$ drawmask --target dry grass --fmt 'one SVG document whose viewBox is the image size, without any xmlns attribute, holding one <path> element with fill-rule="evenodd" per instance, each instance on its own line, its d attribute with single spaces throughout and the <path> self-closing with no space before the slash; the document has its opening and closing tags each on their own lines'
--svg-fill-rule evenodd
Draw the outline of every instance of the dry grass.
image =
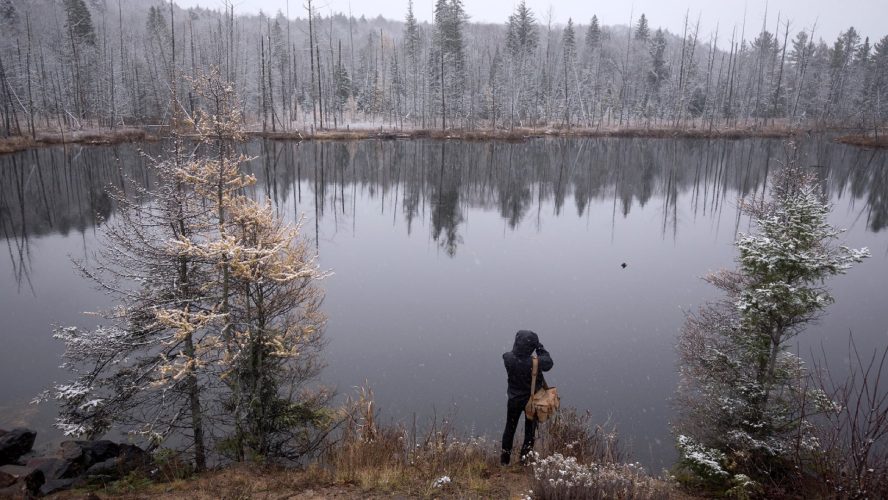
<svg viewBox="0 0 888 500">
<path fill-rule="evenodd" d="M 318 482 L 315 475 L 310 471 L 246 465 L 237 465 L 218 470 L 210 471 L 192 478 L 167 482 L 152 482 L 133 476 L 92 492 L 103 498 L 136 499 L 150 499 L 157 498 L 191 500 L 242 499 L 312 498 L 359 498 L 363 497 L 357 489 L 347 486 L 339 486 Z M 71 499 L 90 498 L 88 490 L 73 490 L 52 496 L 52 498 Z"/>
<path fill-rule="evenodd" d="M 23 136 L 16 136 L 4 138 L 0 138 L 0 154 L 12 153 L 33 148 L 64 144 L 83 144 L 100 145 L 159 140 L 159 136 L 149 133 L 142 129 L 134 128 L 119 128 L 114 130 L 108 129 L 93 129 L 77 131 L 71 131 L 64 133 L 44 131 L 36 132 L 36 139 Z"/>
<path fill-rule="evenodd" d="M 372 391 L 361 388 L 358 397 L 344 406 L 342 433 L 317 460 L 301 469 L 252 465 L 236 465 L 184 479 L 175 474 L 165 476 L 155 483 L 136 474 L 94 491 L 103 498 L 151 499 L 156 497 L 189 500 L 217 499 L 340 498 L 595 498 L 648 499 L 689 498 L 671 484 L 647 475 L 639 465 L 622 463 L 626 456 L 619 444 L 613 425 L 592 426 L 589 415 L 567 408 L 543 426 L 538 440 L 539 462 L 531 467 L 499 466 L 499 443 L 481 438 L 463 438 L 455 434 L 448 418 L 434 418 L 423 431 L 401 424 L 380 425 Z M 57 498 L 83 498 L 87 491 L 61 493 Z M 582 480 L 581 488 L 564 482 Z"/>
<path fill-rule="evenodd" d="M 888 148 L 888 130 L 886 132 L 877 136 L 868 134 L 854 134 L 844 135 L 836 138 L 836 141 L 842 143 L 860 147 L 877 149 Z"/>
<path fill-rule="evenodd" d="M 10 137 L 6 137 L 0 138 L 0 154 L 7 154 L 25 150 L 39 146 L 40 145 L 29 137 L 17 136 Z"/>
<path fill-rule="evenodd" d="M 520 142 L 531 138 L 548 137 L 566 137 L 589 138 L 614 137 L 663 138 L 696 138 L 701 139 L 712 138 L 737 139 L 758 137 L 767 138 L 781 138 L 792 137 L 800 131 L 787 127 L 773 126 L 767 127 L 724 128 L 719 129 L 658 127 L 642 128 L 562 128 L 555 127 L 537 128 L 487 129 L 412 129 L 408 130 L 354 129 L 321 130 L 313 132 L 304 131 L 286 132 L 250 132 L 254 136 L 268 138 L 274 140 L 313 140 L 328 141 L 378 139 L 383 140 L 428 138 L 441 140 L 452 139 L 468 141 L 487 141 L 491 140 Z"/>
<path fill-rule="evenodd" d="M 615 425 L 608 422 L 602 425 L 593 425 L 589 412 L 581 413 L 572 408 L 564 408 L 542 427 L 539 438 L 540 444 L 534 458 L 532 485 L 534 498 L 549 499 L 631 499 L 660 500 L 686 497 L 675 485 L 649 475 L 640 464 L 627 463 L 628 455 L 621 445 Z"/>
<path fill-rule="evenodd" d="M 685 498 L 672 484 L 648 475 L 639 464 L 592 463 L 584 464 L 571 457 L 556 454 L 545 458 L 538 459 L 533 465 L 534 472 L 533 489 L 534 498 L 558 500 L 576 499 L 580 500 L 617 499 L 650 500 L 663 500 Z"/>
<path fill-rule="evenodd" d="M 628 460 L 628 454 L 620 443 L 616 426 L 609 421 L 600 425 L 592 423 L 591 415 L 588 411 L 581 413 L 574 408 L 563 408 L 549 421 L 540 427 L 538 438 L 537 452 L 542 456 L 549 456 L 557 453 L 562 455 L 575 457 L 580 463 L 622 463 Z"/>
<path fill-rule="evenodd" d="M 413 425 L 410 430 L 403 425 L 378 426 L 372 391 L 362 388 L 359 399 L 351 404 L 341 438 L 321 460 L 322 467 L 315 469 L 321 478 L 333 483 L 354 485 L 365 493 L 382 493 L 404 495 L 415 497 L 444 496 L 495 497 L 506 498 L 526 490 L 527 478 L 520 469 L 500 470 L 498 463 L 498 444 L 484 439 L 461 439 L 454 435 L 452 427 L 447 419 L 434 419 L 425 431 L 419 433 Z M 504 476 L 515 476 L 505 481 Z"/>
<path fill-rule="evenodd" d="M 419 139 L 424 138 L 440 140 L 489 141 L 521 142 L 533 138 L 550 137 L 599 138 L 609 137 L 644 138 L 687 138 L 702 139 L 783 138 L 795 136 L 800 131 L 784 126 L 709 129 L 703 128 L 657 127 L 615 128 L 561 128 L 557 127 L 496 129 L 420 129 L 398 130 L 374 129 L 346 129 L 306 131 L 268 132 L 252 131 L 247 135 L 275 140 L 299 140 L 329 141 Z M 32 148 L 60 144 L 115 144 L 129 142 L 158 140 L 162 137 L 138 128 L 96 129 L 65 132 L 38 132 L 35 139 L 22 136 L 0 138 L 0 154 L 17 152 Z M 838 140 L 852 144 L 873 147 L 885 147 L 885 141 L 881 139 L 877 141 L 854 138 L 859 136 L 847 136 L 848 140 Z"/>
</svg>

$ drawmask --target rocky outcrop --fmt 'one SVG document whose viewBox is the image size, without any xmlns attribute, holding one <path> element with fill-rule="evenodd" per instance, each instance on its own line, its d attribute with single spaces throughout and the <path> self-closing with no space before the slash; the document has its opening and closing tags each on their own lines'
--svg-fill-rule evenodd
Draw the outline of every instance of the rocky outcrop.
<svg viewBox="0 0 888 500">
<path fill-rule="evenodd" d="M 95 480 L 107 481 L 122 477 L 135 470 L 148 467 L 151 463 L 150 455 L 137 446 L 104 440 L 73 440 L 63 442 L 53 455 L 29 458 L 25 461 L 22 456 L 31 451 L 37 433 L 23 429 L 16 429 L 8 432 L 0 430 L 0 443 L 4 443 L 0 451 L 4 462 L 0 463 L 0 499 L 11 498 L 27 498 L 55 493 L 69 488 L 81 486 Z"/>
<path fill-rule="evenodd" d="M 24 466 L 14 465 L 4 465 L 0 467 L 0 485 L 7 485 L 4 487 L 0 488 L 0 498 L 27 498 L 39 494 L 41 486 L 45 483 L 45 478 L 42 472 L 38 469 Z"/>
<path fill-rule="evenodd" d="M 28 429 L 18 428 L 11 431 L 0 431 L 0 466 L 10 464 L 15 464 L 21 456 L 31 451 L 36 437 L 36 432 Z"/>
</svg>

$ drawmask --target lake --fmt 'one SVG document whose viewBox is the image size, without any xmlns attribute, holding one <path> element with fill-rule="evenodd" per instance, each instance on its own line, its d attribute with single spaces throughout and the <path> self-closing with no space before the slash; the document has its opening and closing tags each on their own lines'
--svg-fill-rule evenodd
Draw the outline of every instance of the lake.
<svg viewBox="0 0 888 500">
<path fill-rule="evenodd" d="M 254 141 L 243 146 L 254 159 L 247 167 L 258 177 L 252 195 L 271 199 L 280 215 L 292 221 L 305 214 L 303 236 L 316 245 L 322 267 L 336 273 L 325 281 L 328 347 L 322 380 L 347 395 L 366 382 L 374 389 L 383 421 L 428 421 L 433 415 L 450 417 L 462 433 L 499 437 L 505 417 L 506 383 L 501 354 L 510 348 L 517 329 L 534 329 L 556 362 L 548 381 L 559 388 L 563 405 L 589 411 L 596 422 L 613 421 L 635 458 L 657 472 L 676 457 L 669 427 L 676 373 L 674 344 L 686 313 L 718 294 L 699 278 L 712 270 L 734 266 L 736 236 L 751 227 L 738 210 L 738 198 L 761 198 L 785 150 L 780 140 L 551 139 L 518 143 L 443 141 L 282 142 Z M 114 217 L 114 206 L 103 189 L 129 178 L 149 186 L 153 182 L 139 147 L 152 154 L 162 154 L 162 144 L 53 147 L 0 157 L 0 236 L 7 252 L 0 259 L 0 426 L 29 425 L 40 431 L 37 444 L 54 441 L 52 405 L 30 406 L 33 396 L 66 375 L 59 368 L 62 345 L 51 338 L 52 324 L 94 326 L 97 318 L 82 313 L 109 306 L 109 298 L 76 273 L 70 259 L 93 259 L 98 217 Z M 844 244 L 870 247 L 873 257 L 829 283 L 837 302 L 798 339 L 793 349 L 807 359 L 822 351 L 837 370 L 846 359 L 849 331 L 865 354 L 888 343 L 888 153 L 843 146 L 816 136 L 801 144 L 805 164 L 819 171 L 824 192 L 834 205 L 831 222 L 846 229 Z"/>
</svg>

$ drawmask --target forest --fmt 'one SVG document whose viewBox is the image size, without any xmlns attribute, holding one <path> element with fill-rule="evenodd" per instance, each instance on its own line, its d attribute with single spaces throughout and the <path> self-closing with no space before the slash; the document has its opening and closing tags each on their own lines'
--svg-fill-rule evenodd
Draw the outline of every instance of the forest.
<svg viewBox="0 0 888 500">
<path fill-rule="evenodd" d="M 243 114 L 250 130 L 268 132 L 354 128 L 417 129 L 493 129 L 529 127 L 720 129 L 745 127 L 805 129 L 843 127 L 878 134 L 888 118 L 888 34 L 861 34 L 851 26 L 834 40 L 824 40 L 815 26 L 800 27 L 777 12 L 733 26 L 710 26 L 688 11 L 680 34 L 659 28 L 642 13 L 625 24 L 606 26 L 595 16 L 588 20 L 557 20 L 528 8 L 522 1 L 501 24 L 478 24 L 466 16 L 462 0 L 436 0 L 433 23 L 417 21 L 411 1 L 406 2 L 404 20 L 373 19 L 325 11 L 316 1 L 284 2 L 278 13 L 240 13 L 231 1 L 222 10 L 182 9 L 173 2 L 122 0 L 0 0 L 0 136 L 38 136 L 38 132 L 169 126 L 172 100 L 193 112 L 195 101 L 187 81 L 215 66 L 243 99 Z"/>
<path fill-rule="evenodd" d="M 402 21 L 333 12 L 320 0 L 280 0 L 280 11 L 252 13 L 233 0 L 215 9 L 180 7 L 175 0 L 0 0 L 0 231 L 10 258 L 0 262 L 0 316 L 10 321 L 0 361 L 0 412 L 0 442 L 0 498 L 76 493 L 209 498 L 266 498 L 273 494 L 327 497 L 632 498 L 885 498 L 888 494 L 888 352 L 884 337 L 888 228 L 888 152 L 860 146 L 888 146 L 888 35 L 845 29 L 833 40 L 774 11 L 730 26 L 712 25 L 689 9 L 676 33 L 633 9 L 623 25 L 536 12 L 521 0 L 496 24 L 473 21 L 462 0 L 434 0 L 434 19 L 420 22 L 407 0 Z M 490 430 L 502 424 L 503 361 L 509 411 L 501 443 Z M 524 414 L 521 453 L 513 457 L 515 425 Z M 306 140 L 302 139 L 402 138 L 411 140 Z"/>
</svg>

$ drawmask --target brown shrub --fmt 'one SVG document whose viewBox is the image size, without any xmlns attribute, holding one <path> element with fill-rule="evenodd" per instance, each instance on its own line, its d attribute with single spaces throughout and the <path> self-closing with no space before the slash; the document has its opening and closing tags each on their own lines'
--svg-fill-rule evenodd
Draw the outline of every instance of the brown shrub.
<svg viewBox="0 0 888 500">
<path fill-rule="evenodd" d="M 580 463 L 617 463 L 624 462 L 627 458 L 627 454 L 620 444 L 617 431 L 615 425 L 609 421 L 599 425 L 592 425 L 591 414 L 587 411 L 581 414 L 574 408 L 565 408 L 560 411 L 548 422 L 540 426 L 538 451 L 543 457 L 559 453 L 563 455 L 575 457 Z"/>
<path fill-rule="evenodd" d="M 435 417 L 424 433 L 417 432 L 415 424 L 410 431 L 403 424 L 379 425 L 372 389 L 361 388 L 357 400 L 346 404 L 345 423 L 338 441 L 332 445 L 321 461 L 330 481 L 357 485 L 364 491 L 378 491 L 417 495 L 429 495 L 444 493 L 498 496 L 494 486 L 486 480 L 498 466 L 497 444 L 481 438 L 464 439 L 456 436 L 448 419 Z"/>
</svg>

